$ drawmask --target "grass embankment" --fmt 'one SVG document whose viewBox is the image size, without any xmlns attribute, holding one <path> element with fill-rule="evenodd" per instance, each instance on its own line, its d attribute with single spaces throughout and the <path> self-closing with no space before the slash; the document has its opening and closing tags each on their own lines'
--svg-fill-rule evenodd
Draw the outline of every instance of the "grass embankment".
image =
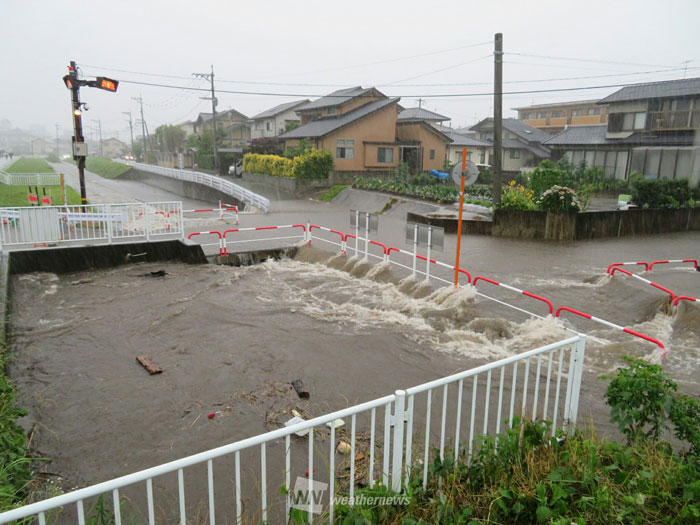
<svg viewBox="0 0 700 525">
<path fill-rule="evenodd" d="M 29 188 L 23 185 L 19 186 L 12 186 L 0 184 L 0 207 L 14 207 L 31 206 L 28 198 Z M 53 169 L 44 159 L 28 158 L 21 158 L 8 167 L 6 173 L 54 173 Z M 38 186 L 40 196 L 43 196 L 45 191 L 46 195 L 50 195 L 52 204 L 57 205 L 61 205 L 61 189 L 59 185 L 52 185 L 48 186 Z M 72 205 L 81 204 L 80 195 L 70 187 L 66 185 L 66 194 L 67 204 Z M 32 192 L 34 192 L 34 186 L 32 186 Z"/>
<path fill-rule="evenodd" d="M 345 185 L 335 185 L 326 191 L 322 193 L 318 196 L 318 200 L 326 202 L 330 202 L 343 190 L 349 186 Z"/>
<path fill-rule="evenodd" d="M 104 178 L 111 179 L 116 177 L 130 170 L 130 166 L 120 163 L 112 161 L 111 159 L 99 157 L 87 157 L 86 162 L 86 169 Z"/>
<path fill-rule="evenodd" d="M 590 523 L 687 524 L 700 523 L 700 456 L 674 454 L 669 445 L 664 443 L 627 445 L 604 441 L 593 433 L 579 433 L 561 442 L 551 436 L 550 423 L 539 421 L 517 425 L 507 434 L 499 436 L 497 444 L 494 438 L 483 438 L 468 466 L 466 457 L 462 453 L 458 465 L 453 464 L 454 452 L 445 450 L 444 461 L 437 456 L 429 466 L 427 489 L 422 491 L 422 465 L 415 465 L 407 492 L 410 501 L 408 505 L 382 506 L 378 505 L 340 506 L 335 509 L 338 523 L 386 523 L 406 525 L 449 524 L 530 524 L 535 523 L 578 524 Z M 369 497 L 390 496 L 383 487 L 360 490 L 359 495 Z"/>
<path fill-rule="evenodd" d="M 8 173 L 54 173 L 54 169 L 43 159 L 31 158 L 20 158 L 11 165 L 5 170 Z"/>
</svg>

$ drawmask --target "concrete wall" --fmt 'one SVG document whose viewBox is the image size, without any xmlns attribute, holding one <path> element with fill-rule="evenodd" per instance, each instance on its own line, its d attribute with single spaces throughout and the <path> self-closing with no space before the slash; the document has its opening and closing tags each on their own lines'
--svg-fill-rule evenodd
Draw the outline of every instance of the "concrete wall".
<svg viewBox="0 0 700 525">
<path fill-rule="evenodd" d="M 44 249 L 17 250 L 9 252 L 10 263 L 9 267 L 12 274 L 39 272 L 65 273 L 112 267 L 133 262 L 151 262 L 176 260 L 191 264 L 203 264 L 208 262 L 200 245 L 188 241 L 172 240 L 159 241 L 77 246 L 49 248 Z M 147 254 L 131 260 L 130 254 L 140 254 Z"/>
<path fill-rule="evenodd" d="M 137 180 L 147 184 L 189 198 L 209 202 L 216 205 L 220 201 L 238 206 L 242 210 L 246 207 L 244 203 L 229 195 L 211 187 L 193 182 L 180 180 L 148 172 L 144 172 L 136 169 L 132 169 L 116 178 L 132 180 Z"/>
<path fill-rule="evenodd" d="M 488 221 L 463 220 L 463 233 L 489 235 L 500 237 L 524 239 L 561 240 L 565 241 L 653 234 L 700 230 L 700 207 L 674 210 L 648 209 L 639 209 L 624 211 L 608 211 L 561 214 L 538 211 L 506 210 L 495 210 L 492 223 Z M 437 218 L 409 213 L 406 220 L 444 227 L 446 232 L 453 233 L 457 231 L 457 218 Z"/>
</svg>

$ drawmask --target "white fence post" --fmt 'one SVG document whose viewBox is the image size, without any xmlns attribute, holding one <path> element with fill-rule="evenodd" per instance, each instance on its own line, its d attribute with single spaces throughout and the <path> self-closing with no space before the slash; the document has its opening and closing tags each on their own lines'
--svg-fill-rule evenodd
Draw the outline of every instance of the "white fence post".
<svg viewBox="0 0 700 525">
<path fill-rule="evenodd" d="M 144 231 L 146 238 L 147 241 L 150 241 L 150 228 L 149 224 L 148 213 L 147 204 L 143 204 L 142 209 L 143 209 Z"/>
<path fill-rule="evenodd" d="M 108 244 L 112 244 L 112 217 L 111 208 L 110 204 L 106 204 L 105 213 L 106 211 L 106 220 L 107 238 Z"/>
<path fill-rule="evenodd" d="M 404 433 L 405 407 L 406 392 L 403 390 L 395 390 L 394 431 L 392 449 L 393 455 L 391 479 L 391 487 L 392 491 L 397 493 L 401 491 L 402 479 L 402 468 Z"/>
<path fill-rule="evenodd" d="M 581 382 L 583 370 L 584 359 L 586 339 L 586 335 L 580 335 L 579 341 L 575 343 L 572 352 L 573 371 L 571 368 L 569 372 L 572 382 L 572 387 L 566 414 L 568 421 L 567 432 L 572 433 L 576 424 L 579 404 Z"/>
</svg>

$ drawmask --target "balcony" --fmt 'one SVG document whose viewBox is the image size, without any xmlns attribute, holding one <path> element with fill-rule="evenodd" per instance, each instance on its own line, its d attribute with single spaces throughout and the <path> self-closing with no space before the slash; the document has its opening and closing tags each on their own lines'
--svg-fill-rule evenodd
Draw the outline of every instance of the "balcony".
<svg viewBox="0 0 700 525">
<path fill-rule="evenodd" d="M 689 111 L 691 110 L 668 111 L 659 111 L 649 112 L 649 120 L 648 125 L 650 130 L 656 131 L 661 130 L 692 130 L 700 128 L 700 109 Z"/>
</svg>

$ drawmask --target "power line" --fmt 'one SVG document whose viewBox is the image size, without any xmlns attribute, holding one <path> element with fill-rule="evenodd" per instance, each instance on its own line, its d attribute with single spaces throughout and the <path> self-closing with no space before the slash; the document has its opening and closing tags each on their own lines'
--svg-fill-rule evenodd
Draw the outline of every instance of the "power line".
<svg viewBox="0 0 700 525">
<path fill-rule="evenodd" d="M 489 54 L 478 58 L 469 60 L 461 63 L 420 74 L 402 79 L 392 83 L 384 84 L 386 86 L 390 86 L 400 82 L 411 80 L 422 77 L 449 70 L 454 69 L 461 66 L 483 60 L 492 56 L 493 55 Z"/>
<path fill-rule="evenodd" d="M 594 90 L 599 89 L 617 88 L 638 85 L 638 83 L 619 83 L 613 84 L 579 87 L 557 88 L 513 91 L 503 92 L 503 95 L 513 95 L 539 93 Z M 344 98 L 348 95 L 333 95 L 301 93 L 280 93 L 249 91 L 227 90 L 218 90 L 219 93 L 235 94 L 240 95 L 273 96 L 286 97 L 314 97 L 337 98 Z M 477 93 L 457 93 L 435 94 L 412 94 L 392 95 L 397 97 L 410 98 L 454 98 L 484 96 L 489 96 L 495 94 L 492 92 L 481 92 Z M 159 84 L 128 80 L 120 80 L 121 83 L 173 89 L 183 89 L 208 92 L 211 89 L 205 88 L 186 87 L 164 84 Z M 354 98 L 374 98 L 374 95 L 359 95 Z"/>
<path fill-rule="evenodd" d="M 629 66 L 660 67 L 669 68 L 674 66 L 667 65 L 635 63 L 624 61 L 601 60 L 572 57 L 568 57 L 519 53 L 510 52 L 505 54 L 518 56 L 540 58 L 554 60 L 561 60 L 592 63 L 601 63 L 615 65 L 625 65 Z"/>
</svg>

